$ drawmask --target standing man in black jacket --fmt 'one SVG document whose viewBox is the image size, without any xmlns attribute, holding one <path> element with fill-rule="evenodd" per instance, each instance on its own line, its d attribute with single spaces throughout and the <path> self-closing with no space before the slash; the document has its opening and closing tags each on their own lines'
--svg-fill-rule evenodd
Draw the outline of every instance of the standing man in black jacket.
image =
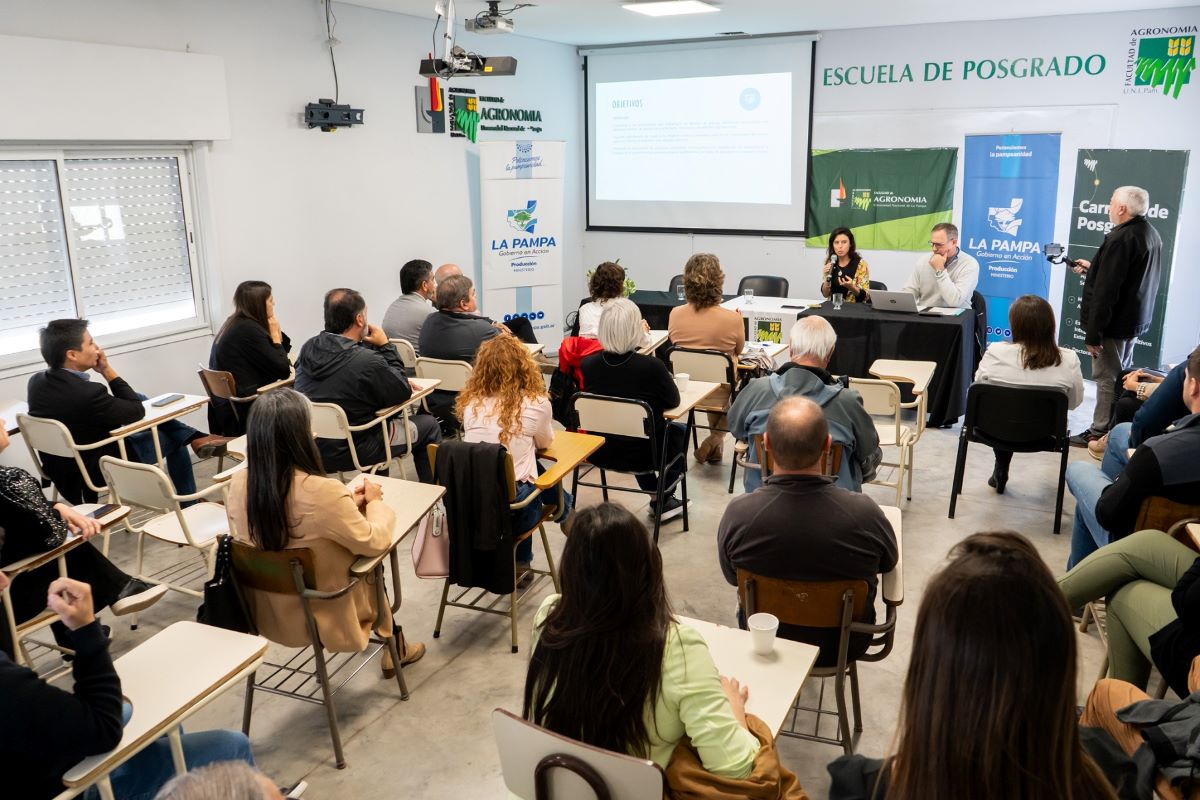
<svg viewBox="0 0 1200 800">
<path fill-rule="evenodd" d="M 361 425 L 373 419 L 377 411 L 402 403 L 413 395 L 399 353 L 380 327 L 367 324 L 367 305 L 361 294 L 353 289 L 337 288 L 326 293 L 324 304 L 325 330 L 305 343 L 296 362 L 295 389 L 315 402 L 338 404 L 344 411 L 350 425 Z M 433 479 L 426 451 L 427 446 L 441 441 L 440 425 L 430 415 L 416 414 L 410 418 L 410 433 L 414 449 L 414 463 L 421 482 L 432 483 Z M 347 443 L 341 440 L 317 439 L 325 470 L 351 472 L 354 468 Z M 387 457 L 378 430 L 372 429 L 353 434 L 360 464 L 382 463 Z M 391 456 L 400 456 L 407 452 L 403 434 L 393 430 L 390 440 Z"/>
<path fill-rule="evenodd" d="M 1077 260 L 1074 272 L 1086 275 L 1080 311 L 1080 324 L 1084 331 L 1087 351 L 1093 357 L 1092 376 L 1097 386 L 1097 398 L 1091 429 L 1072 438 L 1072 445 L 1083 447 L 1107 432 L 1118 376 L 1131 366 L 1135 337 L 1149 330 L 1160 280 L 1161 237 L 1144 216 L 1149 204 L 1148 191 L 1137 186 L 1123 186 L 1114 190 L 1109 206 L 1109 218 L 1113 225 L 1092 261 Z"/>
</svg>

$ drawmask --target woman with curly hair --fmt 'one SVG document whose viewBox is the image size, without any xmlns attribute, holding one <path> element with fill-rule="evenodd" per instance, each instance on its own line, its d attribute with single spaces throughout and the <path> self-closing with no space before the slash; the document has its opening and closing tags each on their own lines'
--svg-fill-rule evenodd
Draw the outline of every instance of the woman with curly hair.
<svg viewBox="0 0 1200 800">
<path fill-rule="evenodd" d="M 690 257 L 684 268 L 684 287 L 687 303 L 671 310 L 668 327 L 670 341 L 675 346 L 700 349 L 714 349 L 727 354 L 736 360 L 745 346 L 745 329 L 741 314 L 721 307 L 723 292 L 724 276 L 717 256 L 707 253 L 697 253 Z M 708 413 L 710 433 L 694 452 L 697 462 L 718 463 L 723 459 L 724 426 L 725 414 Z"/>
<path fill-rule="evenodd" d="M 522 500 L 535 490 L 534 483 L 539 473 L 535 450 L 550 446 L 554 436 L 551 405 L 539 367 L 522 342 L 513 336 L 501 335 L 482 343 L 477 353 L 472 373 L 456 400 L 455 412 L 464 425 L 464 442 L 502 444 L 511 454 L 517 486 L 517 500 Z M 513 513 L 514 530 L 525 531 L 535 525 L 543 505 L 558 506 L 555 521 L 561 522 L 570 512 L 572 497 L 560 487 L 556 491 L 543 491 L 538 500 Z M 529 568 L 532 562 L 533 538 L 529 537 L 518 545 L 516 555 L 519 573 Z"/>
<path fill-rule="evenodd" d="M 596 267 L 589 280 L 589 289 L 591 301 L 581 306 L 578 313 L 579 336 L 596 339 L 601 314 L 611 300 L 624 297 L 625 269 L 613 262 L 604 262 Z"/>
<path fill-rule="evenodd" d="M 870 283 L 868 264 L 857 251 L 853 232 L 847 227 L 838 227 L 831 233 L 820 288 L 822 296 L 827 298 L 834 294 L 843 294 L 846 303 L 869 301 Z"/>
</svg>

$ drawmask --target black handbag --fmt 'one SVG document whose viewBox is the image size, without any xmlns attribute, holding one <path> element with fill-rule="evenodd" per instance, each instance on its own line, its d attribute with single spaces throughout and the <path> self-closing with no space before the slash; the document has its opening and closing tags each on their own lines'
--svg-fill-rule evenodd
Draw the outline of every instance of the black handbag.
<svg viewBox="0 0 1200 800">
<path fill-rule="evenodd" d="M 553 419 L 564 425 L 568 429 L 575 427 L 570 410 L 570 402 L 572 397 L 580 391 L 580 386 L 574 378 L 556 367 L 552 375 L 548 389 L 548 393 L 551 403 Z"/>
<path fill-rule="evenodd" d="M 233 537 L 228 534 L 218 536 L 217 555 L 212 578 L 204 584 L 204 600 L 197 612 L 197 621 L 204 624 L 243 633 L 252 633 L 256 632 L 247 612 L 233 574 L 232 563 L 232 551 Z"/>
</svg>

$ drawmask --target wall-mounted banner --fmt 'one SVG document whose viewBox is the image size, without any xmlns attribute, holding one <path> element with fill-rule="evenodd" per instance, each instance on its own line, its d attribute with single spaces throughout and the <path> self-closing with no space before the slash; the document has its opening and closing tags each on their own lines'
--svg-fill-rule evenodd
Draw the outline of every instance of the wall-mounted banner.
<svg viewBox="0 0 1200 800">
<path fill-rule="evenodd" d="M 1163 242 L 1160 258 L 1161 277 L 1150 330 L 1135 340 L 1133 364 L 1140 367 L 1158 367 L 1161 363 L 1162 328 L 1171 278 L 1173 254 L 1189 155 L 1189 151 L 1104 149 L 1078 151 L 1068 253 L 1070 257 L 1091 260 L 1113 225 L 1108 218 L 1109 204 L 1114 189 L 1126 185 L 1140 186 L 1148 191 L 1150 204 L 1145 216 L 1159 234 Z M 1086 355 L 1083 329 L 1078 326 L 1080 305 L 1084 278 L 1067 272 L 1059 318 L 1059 345 L 1080 352 L 1085 377 L 1090 377 L 1091 358 Z M 1181 357 L 1187 354 L 1169 354 Z"/>
<path fill-rule="evenodd" d="M 909 149 L 814 150 L 807 211 L 807 247 L 827 248 L 830 232 L 840 226 L 849 227 L 854 233 L 858 249 L 928 250 L 928 234 L 934 223 L 952 221 L 953 193 L 957 161 L 957 148 Z"/>
<path fill-rule="evenodd" d="M 1060 152 L 1060 134 L 967 135 L 964 156 L 964 179 L 960 246 L 979 262 L 980 272 L 977 289 L 987 300 L 988 342 L 1009 339 L 1008 310 L 1012 300 L 1027 293 L 1048 297 L 1051 265 L 1043 257 L 1042 245 L 1053 240 Z"/>
<path fill-rule="evenodd" d="M 565 143 L 561 141 L 480 142 L 480 196 L 481 200 L 482 280 L 488 315 L 502 321 L 505 315 L 534 315 L 531 320 L 540 340 L 549 352 L 555 351 L 561 339 L 563 323 L 561 285 L 565 157 Z"/>
</svg>

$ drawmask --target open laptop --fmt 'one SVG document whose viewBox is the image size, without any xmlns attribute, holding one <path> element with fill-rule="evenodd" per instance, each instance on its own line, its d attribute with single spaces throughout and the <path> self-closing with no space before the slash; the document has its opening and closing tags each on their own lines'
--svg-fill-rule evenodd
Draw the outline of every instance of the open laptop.
<svg viewBox="0 0 1200 800">
<path fill-rule="evenodd" d="M 910 292 L 904 291 L 887 291 L 877 290 L 871 292 L 871 303 L 876 310 L 918 314 L 929 312 L 929 306 L 917 307 L 914 296 Z"/>
</svg>

